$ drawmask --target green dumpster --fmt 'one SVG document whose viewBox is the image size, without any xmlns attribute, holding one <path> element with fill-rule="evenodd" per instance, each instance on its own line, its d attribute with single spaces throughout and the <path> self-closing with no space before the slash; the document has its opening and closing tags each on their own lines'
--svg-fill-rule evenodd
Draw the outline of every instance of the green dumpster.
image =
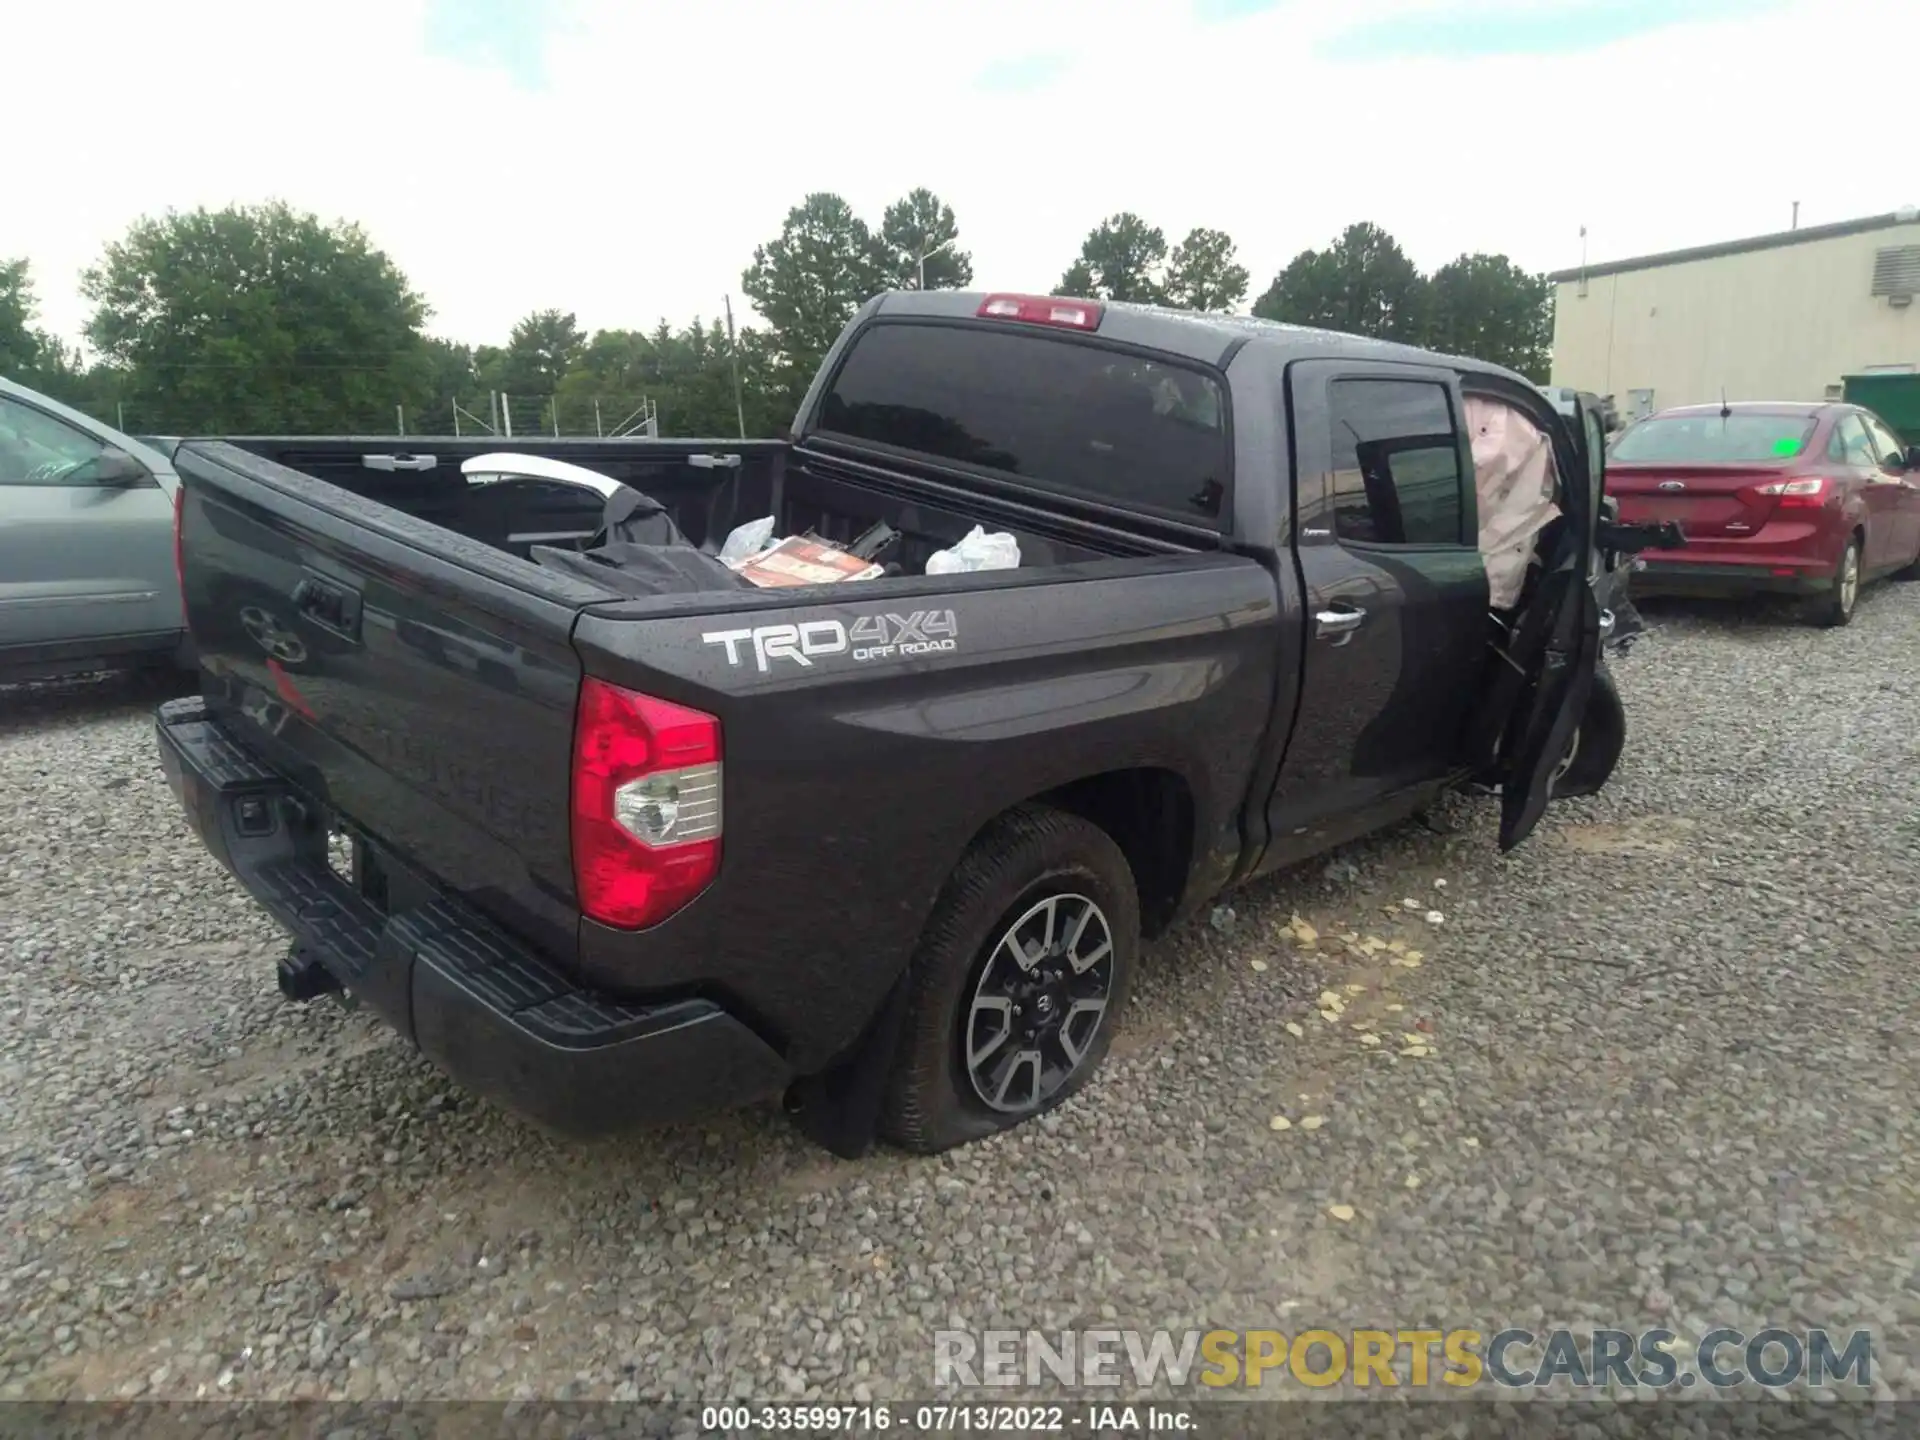
<svg viewBox="0 0 1920 1440">
<path fill-rule="evenodd" d="M 1844 376 L 1843 397 L 1847 403 L 1857 405 L 1874 412 L 1909 445 L 1920 445 L 1920 373 L 1898 372 L 1876 372 Z"/>
</svg>

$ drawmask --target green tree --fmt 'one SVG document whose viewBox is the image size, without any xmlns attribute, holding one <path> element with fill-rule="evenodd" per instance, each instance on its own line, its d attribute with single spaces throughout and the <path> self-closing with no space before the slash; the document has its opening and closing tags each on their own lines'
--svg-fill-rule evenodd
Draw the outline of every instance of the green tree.
<svg viewBox="0 0 1920 1440">
<path fill-rule="evenodd" d="M 37 325 L 38 303 L 28 260 L 0 261 L 0 374 L 71 404 L 82 404 L 88 397 L 90 386 L 79 350 Z"/>
<path fill-rule="evenodd" d="M 662 435 L 731 437 L 740 433 L 733 388 L 733 362 L 724 321 L 699 318 L 677 332 L 664 320 L 650 334 L 634 330 L 602 330 L 590 337 L 580 362 L 561 382 L 556 398 L 563 431 L 583 433 L 608 432 L 632 420 L 645 400 L 655 405 Z M 756 331 L 739 335 L 742 402 L 749 436 L 769 436 L 785 428 L 793 413 L 780 397 L 770 347 Z"/>
<path fill-rule="evenodd" d="M 1545 276 L 1524 271 L 1504 255 L 1464 254 L 1435 272 L 1429 280 L 1430 306 L 1426 343 L 1436 349 L 1503 365 L 1543 384 L 1549 375 L 1552 338 L 1552 286 Z"/>
<path fill-rule="evenodd" d="M 1161 277 L 1168 255 L 1164 233 L 1129 211 L 1110 216 L 1089 233 L 1075 262 L 1069 267 L 1053 294 L 1135 303 L 1161 303 L 1165 298 Z"/>
<path fill-rule="evenodd" d="M 429 309 L 393 263 L 352 223 L 331 224 L 277 202 L 260 206 L 179 212 L 139 219 L 83 278 L 82 292 L 95 306 L 86 334 L 109 364 L 122 373 L 131 424 L 152 431 L 223 433 L 390 429 L 396 403 L 420 404 L 429 387 L 420 329 Z"/>
<path fill-rule="evenodd" d="M 1372 223 L 1353 224 L 1326 250 L 1305 250 L 1288 263 L 1253 307 L 1253 314 L 1262 318 L 1411 343 L 1423 341 L 1427 327 L 1426 282 L 1392 237 Z"/>
<path fill-rule="evenodd" d="M 778 237 L 755 249 L 752 263 L 742 275 L 742 287 L 770 328 L 778 359 L 777 387 L 795 404 L 832 342 L 864 301 L 887 286 L 879 248 L 871 231 L 840 196 L 818 191 L 789 211 Z"/>
<path fill-rule="evenodd" d="M 1231 312 L 1244 301 L 1248 287 L 1250 273 L 1235 260 L 1236 247 L 1230 237 L 1217 229 L 1195 228 L 1172 250 L 1163 286 L 1165 303 L 1181 309 L 1208 312 Z"/>
<path fill-rule="evenodd" d="M 506 347 L 500 375 L 501 387 L 514 396 L 552 396 L 557 390 L 561 379 L 581 361 L 586 349 L 586 335 L 581 330 L 573 313 L 550 309 L 531 313 L 515 325 Z"/>
<path fill-rule="evenodd" d="M 473 362 L 477 389 L 482 396 L 489 392 L 507 389 L 506 363 L 507 353 L 504 347 L 484 344 L 473 348 Z"/>
<path fill-rule="evenodd" d="M 436 336 L 422 340 L 420 365 L 426 381 L 416 410 L 408 412 L 408 428 L 415 434 L 452 434 L 468 427 L 465 419 L 455 424 L 454 409 L 456 403 L 471 414 L 486 418 L 488 407 L 476 371 L 473 347 Z"/>
<path fill-rule="evenodd" d="M 886 209 L 879 233 L 880 265 L 886 287 L 896 289 L 959 289 L 972 282 L 973 270 L 970 253 L 957 248 L 959 231 L 952 209 L 926 188 L 918 188 Z"/>
<path fill-rule="evenodd" d="M 39 371 L 44 341 L 42 334 L 34 325 L 39 311 L 27 260 L 0 261 L 0 374 L 26 382 Z"/>
</svg>

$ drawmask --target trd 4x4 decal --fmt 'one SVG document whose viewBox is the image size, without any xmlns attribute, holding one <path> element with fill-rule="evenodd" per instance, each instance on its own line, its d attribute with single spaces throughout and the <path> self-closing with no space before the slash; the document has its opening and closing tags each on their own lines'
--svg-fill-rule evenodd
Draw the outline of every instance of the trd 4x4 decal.
<svg viewBox="0 0 1920 1440">
<path fill-rule="evenodd" d="M 957 621 L 952 609 L 914 611 L 904 616 L 892 613 L 861 616 L 850 627 L 837 620 L 828 619 L 702 633 L 702 642 L 724 646 L 729 665 L 739 666 L 750 652 L 758 671 L 768 673 L 774 660 L 788 660 L 810 669 L 816 658 L 847 654 L 857 661 L 873 661 L 953 651 L 957 646 Z"/>
</svg>

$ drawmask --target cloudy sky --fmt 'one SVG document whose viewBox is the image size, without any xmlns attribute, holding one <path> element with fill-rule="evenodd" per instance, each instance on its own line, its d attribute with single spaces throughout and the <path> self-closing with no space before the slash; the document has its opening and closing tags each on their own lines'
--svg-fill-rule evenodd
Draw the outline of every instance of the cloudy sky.
<svg viewBox="0 0 1920 1440">
<path fill-rule="evenodd" d="M 1363 218 L 1383 225 L 1427 268 L 1467 250 L 1503 251 L 1537 270 L 1578 264 L 1583 224 L 1594 261 L 1786 228 L 1796 199 L 1803 225 L 1886 211 L 1920 199 L 1912 146 L 1911 57 L 1920 51 L 1920 5 L 1911 0 L 876 0 L 171 0 L 68 0 L 14 6 L 7 20 L 9 141 L 0 254 L 32 259 L 47 324 L 75 336 L 86 318 L 77 275 L 138 214 L 271 198 L 362 223 L 432 303 L 435 333 L 495 343 L 531 308 L 570 308 L 591 328 L 716 314 L 754 249 L 807 191 L 836 190 L 868 218 L 918 184 L 953 204 L 982 286 L 1050 289 L 1101 216 L 1133 208 L 1176 238 L 1194 224 L 1228 230 L 1260 289 L 1292 254 Z"/>
</svg>

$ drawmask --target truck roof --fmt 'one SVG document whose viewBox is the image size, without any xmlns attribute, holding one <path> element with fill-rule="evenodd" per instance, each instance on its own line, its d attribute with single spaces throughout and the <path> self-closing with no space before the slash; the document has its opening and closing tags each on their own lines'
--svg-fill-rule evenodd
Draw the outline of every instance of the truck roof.
<svg viewBox="0 0 1920 1440">
<path fill-rule="evenodd" d="M 1351 357 L 1419 364 L 1443 363 L 1457 370 L 1497 375 L 1531 384 L 1510 370 L 1482 361 L 1358 335 L 1243 316 L 1110 301 L 1088 301 L 1104 308 L 1099 336 L 1219 366 L 1231 352 L 1249 344 L 1280 353 L 1282 360 Z M 1005 291 L 890 291 L 869 302 L 866 313 L 894 317 L 974 318 L 989 296 Z"/>
</svg>

